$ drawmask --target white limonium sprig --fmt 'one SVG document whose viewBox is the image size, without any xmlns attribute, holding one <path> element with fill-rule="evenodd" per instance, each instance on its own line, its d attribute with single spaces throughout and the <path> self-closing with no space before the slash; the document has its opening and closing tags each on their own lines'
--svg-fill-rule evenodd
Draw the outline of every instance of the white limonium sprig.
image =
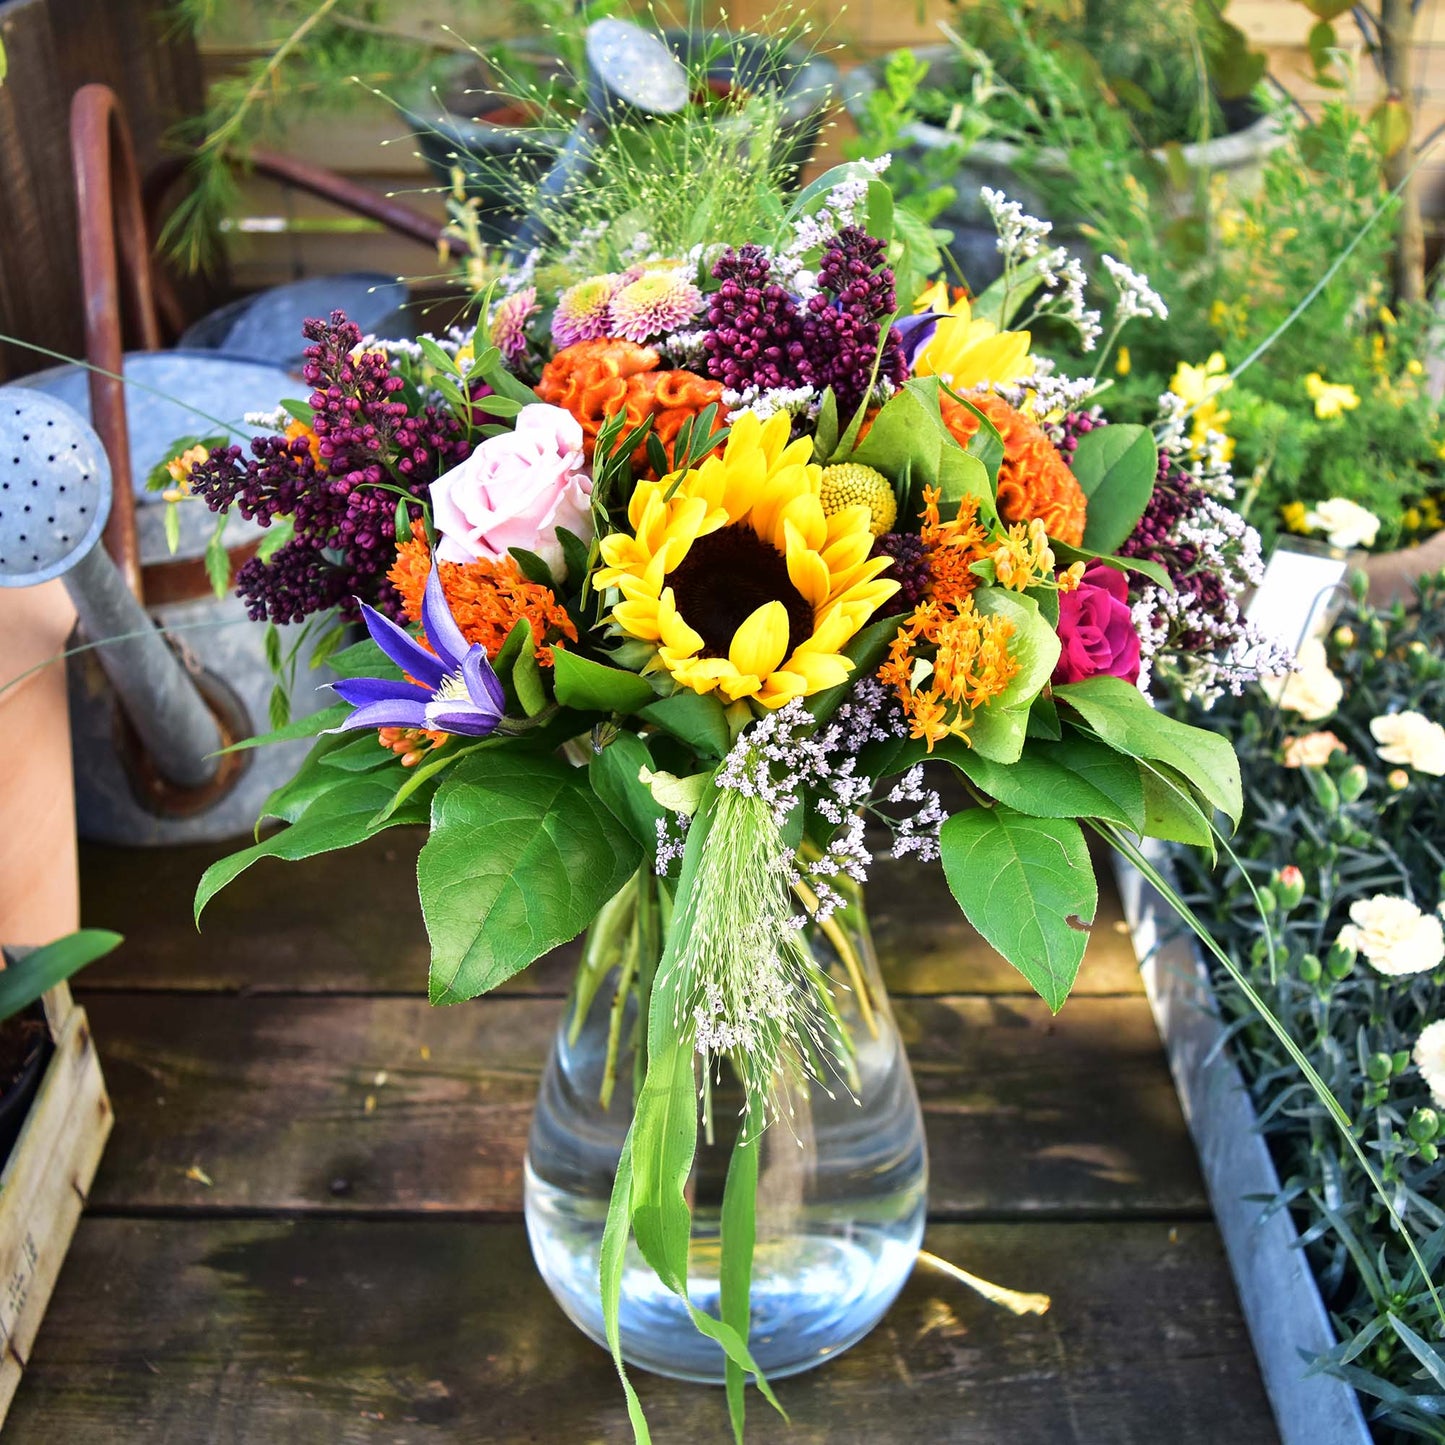
<svg viewBox="0 0 1445 1445">
<path fill-rule="evenodd" d="M 773 270 L 778 277 L 805 300 L 817 290 L 816 276 L 804 267 L 808 255 L 826 249 L 846 227 L 862 224 L 869 182 L 866 177 L 854 177 L 833 187 L 817 210 L 794 221 L 792 236 L 786 246 L 773 258 Z M 891 164 L 891 155 L 885 155 L 859 163 L 874 177 L 880 176 Z"/>
</svg>

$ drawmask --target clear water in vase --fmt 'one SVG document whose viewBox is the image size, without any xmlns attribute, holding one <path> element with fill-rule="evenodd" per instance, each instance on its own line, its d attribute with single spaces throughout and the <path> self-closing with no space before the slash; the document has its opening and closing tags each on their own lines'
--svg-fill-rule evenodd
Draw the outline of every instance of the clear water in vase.
<svg viewBox="0 0 1445 1445">
<path fill-rule="evenodd" d="M 912 1270 L 924 1228 L 927 1164 L 920 1109 L 908 1063 L 884 992 L 861 909 L 837 915 L 857 967 L 849 973 L 821 932 L 811 939 L 818 960 L 838 982 L 835 996 L 856 1048 L 851 1092 L 837 1082 L 790 1092 L 791 1113 L 770 1124 L 762 1138 L 751 1298 L 750 1348 L 763 1373 L 776 1379 L 817 1366 L 859 1340 L 880 1320 Z M 616 975 L 608 975 L 579 1024 L 570 999 L 544 1074 L 530 1137 L 525 1179 L 526 1219 L 533 1255 L 547 1284 L 575 1325 L 601 1344 L 604 1340 L 597 1262 L 617 1163 L 632 1113 L 632 1057 L 622 1053 L 609 1108 L 600 1104 Z M 723 1381 L 722 1349 L 695 1330 L 681 1301 L 663 1286 L 631 1243 L 624 1272 L 620 1321 L 623 1353 L 629 1363 L 656 1373 L 701 1382 Z M 687 1193 L 694 1212 L 688 1293 L 702 1311 L 719 1314 L 718 1268 L 720 1204 L 742 1099 L 725 1077 L 713 1090 L 714 1139 L 700 1139 Z M 629 998 L 621 1014 L 620 1038 L 631 1037 L 636 1002 Z M 866 1015 L 849 977 L 863 982 L 870 1002 Z"/>
</svg>

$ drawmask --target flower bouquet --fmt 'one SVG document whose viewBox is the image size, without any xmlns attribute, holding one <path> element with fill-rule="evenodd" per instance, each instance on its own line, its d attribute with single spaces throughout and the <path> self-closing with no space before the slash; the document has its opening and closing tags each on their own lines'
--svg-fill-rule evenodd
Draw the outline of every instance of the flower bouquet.
<svg viewBox="0 0 1445 1445">
<path fill-rule="evenodd" d="M 1235 604 L 1258 562 L 1251 535 L 1227 512 L 1228 468 L 1189 449 L 1179 405 L 1166 397 L 1159 431 L 1108 423 L 1092 383 L 1031 354 L 1033 326 L 1099 334 L 1080 267 L 1014 206 L 994 196 L 1005 277 L 976 299 L 934 286 L 900 310 L 893 271 L 918 266 L 877 164 L 851 163 L 759 213 L 744 235 L 715 210 L 712 232 L 684 247 L 645 233 L 636 214 L 577 231 L 488 278 L 476 326 L 413 344 L 364 339 L 340 314 L 308 324 L 310 394 L 250 449 L 216 449 L 188 478 L 197 497 L 285 528 L 287 540 L 237 578 L 254 616 L 279 624 L 331 613 L 362 620 L 369 636 L 333 656 L 335 704 L 271 736 L 316 736 L 309 759 L 264 811 L 287 826 L 206 871 L 195 909 L 259 857 L 304 858 L 409 823 L 430 829 L 417 866 L 434 1004 L 474 998 L 586 931 L 577 981 L 544 1082 L 529 1153 L 526 1212 L 538 1265 L 574 1319 L 613 1351 L 639 1440 L 648 1432 L 623 1363 L 722 1382 L 740 1435 L 744 1382 L 807 1368 L 866 1333 L 903 1285 L 922 1231 L 926 1165 L 916 1096 L 867 936 L 860 889 L 877 850 L 939 862 L 963 914 L 1056 1011 L 1069 996 L 1098 900 L 1084 828 L 1121 841 L 1148 835 L 1210 845 L 1216 812 L 1238 817 L 1241 778 L 1228 741 L 1155 710 L 1140 684 L 1167 676 L 1198 694 L 1239 686 L 1261 663 Z M 1121 309 L 1158 306 L 1143 279 L 1110 262 Z"/>
</svg>

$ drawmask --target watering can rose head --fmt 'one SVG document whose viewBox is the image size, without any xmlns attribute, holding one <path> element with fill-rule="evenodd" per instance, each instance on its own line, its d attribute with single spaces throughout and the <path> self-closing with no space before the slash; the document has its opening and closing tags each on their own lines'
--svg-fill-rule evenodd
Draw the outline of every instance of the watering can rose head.
<svg viewBox="0 0 1445 1445">
<path fill-rule="evenodd" d="M 483 440 L 463 462 L 437 479 L 429 490 L 438 537 L 437 557 L 442 562 L 464 563 L 477 559 L 504 561 L 513 547 L 533 552 L 545 561 L 557 581 L 565 580 L 566 566 L 557 531 L 562 526 L 585 542 L 594 536 L 590 505 L 592 482 L 587 472 L 582 427 L 570 413 L 559 407 L 540 403 L 522 407 L 512 431 Z"/>
<path fill-rule="evenodd" d="M 406 674 L 406 680 L 383 678 L 348 678 L 332 684 L 334 691 L 355 710 L 335 731 L 369 728 L 421 729 L 476 737 L 491 735 L 503 721 L 504 693 L 483 647 L 466 641 L 448 607 L 436 566 L 428 577 L 422 608 L 422 626 L 431 651 L 421 645 L 399 626 L 364 603 L 361 609 L 369 634 L 381 651 Z"/>
</svg>

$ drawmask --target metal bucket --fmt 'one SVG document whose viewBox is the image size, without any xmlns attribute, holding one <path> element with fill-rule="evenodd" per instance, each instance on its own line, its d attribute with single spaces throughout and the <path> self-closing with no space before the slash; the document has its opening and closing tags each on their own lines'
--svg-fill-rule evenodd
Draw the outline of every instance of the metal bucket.
<svg viewBox="0 0 1445 1445">
<path fill-rule="evenodd" d="M 275 680 L 265 654 L 263 626 L 248 619 L 244 604 L 231 593 L 218 600 L 205 573 L 204 552 L 216 518 L 198 502 L 180 505 L 180 545 L 172 556 L 163 531 L 165 505 L 159 494 L 145 491 L 145 477 L 172 454 L 178 437 L 221 434 L 225 429 L 196 414 L 202 411 L 247 433 L 245 413 L 275 410 L 282 399 L 305 395 L 305 385 L 278 368 L 208 352 L 135 352 L 125 359 L 126 403 L 136 522 L 148 612 L 165 631 L 232 740 L 269 731 L 269 703 Z M 250 832 L 268 795 L 294 774 L 309 745 L 305 740 L 230 755 L 213 785 L 183 795 L 166 786 L 148 761 L 91 651 L 71 658 L 69 676 L 78 832 L 86 839 L 130 845 L 155 846 L 226 839 Z M 88 375 L 82 366 L 61 366 L 25 378 L 24 386 L 47 393 L 89 416 Z M 292 715 L 300 717 L 328 703 L 329 694 L 315 691 L 334 674 L 308 668 L 311 646 L 300 647 Z M 234 571 L 256 551 L 265 529 L 232 516 L 224 534 Z M 288 652 L 300 628 L 282 627 L 282 647 Z"/>
</svg>

